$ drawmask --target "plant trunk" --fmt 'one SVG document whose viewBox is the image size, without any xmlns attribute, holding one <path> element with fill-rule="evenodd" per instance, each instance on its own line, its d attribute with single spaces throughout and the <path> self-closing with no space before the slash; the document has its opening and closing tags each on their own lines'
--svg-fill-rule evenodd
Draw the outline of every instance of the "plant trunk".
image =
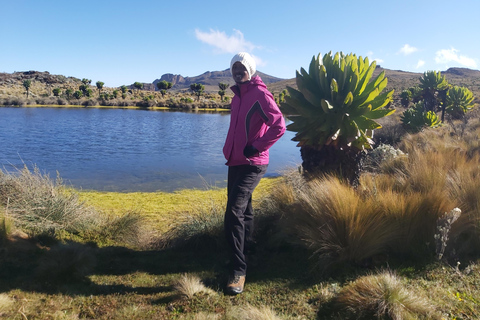
<svg viewBox="0 0 480 320">
<path fill-rule="evenodd" d="M 349 182 L 353 187 L 357 187 L 359 183 L 359 178 L 362 170 L 365 153 L 360 150 L 354 149 L 341 150 L 331 146 L 325 146 L 321 147 L 315 146 L 302 146 L 300 151 L 303 162 L 302 165 L 304 172 L 307 177 L 313 177 L 328 174 L 333 174 Z"/>
</svg>

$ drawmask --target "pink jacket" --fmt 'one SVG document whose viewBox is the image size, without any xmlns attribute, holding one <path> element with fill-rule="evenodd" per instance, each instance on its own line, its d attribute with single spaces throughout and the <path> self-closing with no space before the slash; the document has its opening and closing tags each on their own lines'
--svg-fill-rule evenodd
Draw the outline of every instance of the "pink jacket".
<svg viewBox="0 0 480 320">
<path fill-rule="evenodd" d="M 232 100 L 231 107 L 231 112 L 230 125 L 223 150 L 224 155 L 227 161 L 226 165 L 233 166 L 248 164 L 253 165 L 265 165 L 269 163 L 269 148 L 285 133 L 285 122 L 283 116 L 270 93 L 260 77 L 254 75 L 249 82 L 245 84 L 232 86 L 231 89 L 235 94 Z M 244 156 L 243 151 L 246 145 L 252 145 L 260 152 L 248 159 Z"/>
</svg>

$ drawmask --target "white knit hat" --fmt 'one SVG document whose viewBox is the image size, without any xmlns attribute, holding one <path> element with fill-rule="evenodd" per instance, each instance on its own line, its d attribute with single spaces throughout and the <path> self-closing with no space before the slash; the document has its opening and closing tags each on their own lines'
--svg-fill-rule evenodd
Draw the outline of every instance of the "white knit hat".
<svg viewBox="0 0 480 320">
<path fill-rule="evenodd" d="M 230 66 L 230 70 L 233 75 L 232 68 L 235 62 L 239 62 L 243 64 L 246 68 L 249 78 L 248 77 L 249 81 L 254 74 L 255 74 L 256 70 L 256 65 L 255 61 L 250 54 L 249 54 L 245 52 L 242 52 L 238 53 L 232 58 Z"/>
</svg>

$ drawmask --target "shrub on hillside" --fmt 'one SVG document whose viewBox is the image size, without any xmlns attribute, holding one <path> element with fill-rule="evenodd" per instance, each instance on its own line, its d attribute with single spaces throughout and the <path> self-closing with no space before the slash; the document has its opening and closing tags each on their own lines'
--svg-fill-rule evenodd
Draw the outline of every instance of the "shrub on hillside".
<svg viewBox="0 0 480 320">
<path fill-rule="evenodd" d="M 57 98 L 57 100 L 56 104 L 59 105 L 67 105 L 69 104 L 68 100 L 67 100 L 63 98 Z"/>
<path fill-rule="evenodd" d="M 26 99 L 21 97 L 8 97 L 0 100 L 0 104 L 6 106 L 18 106 L 22 107 L 23 106 L 29 104 L 29 100 Z"/>
<path fill-rule="evenodd" d="M 379 122 L 383 127 L 379 130 L 375 130 L 373 138 L 376 144 L 388 144 L 396 147 L 407 133 L 400 120 L 399 114 L 394 114 L 394 115 L 379 120 Z"/>
<path fill-rule="evenodd" d="M 98 101 L 94 99 L 86 99 L 82 100 L 79 104 L 80 105 L 82 105 L 86 107 L 93 106 L 94 106 L 98 105 Z"/>
<path fill-rule="evenodd" d="M 36 104 L 39 105 L 56 105 L 59 99 L 58 97 L 50 97 L 46 96 L 48 97 L 37 97 L 35 100 Z"/>
<path fill-rule="evenodd" d="M 147 108 L 152 107 L 156 105 L 156 101 L 155 100 L 147 99 L 148 100 L 144 100 L 138 101 L 136 102 L 136 106 L 144 108 Z"/>
</svg>

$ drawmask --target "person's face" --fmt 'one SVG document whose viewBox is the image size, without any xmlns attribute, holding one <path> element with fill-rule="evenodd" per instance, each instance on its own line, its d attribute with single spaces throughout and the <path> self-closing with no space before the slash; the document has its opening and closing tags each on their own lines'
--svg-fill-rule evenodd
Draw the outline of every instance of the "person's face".
<svg viewBox="0 0 480 320">
<path fill-rule="evenodd" d="M 249 76 L 245 66 L 242 63 L 238 61 L 234 63 L 234 65 L 232 67 L 232 74 L 234 81 L 238 84 L 244 83 L 248 81 L 249 80 Z"/>
</svg>

